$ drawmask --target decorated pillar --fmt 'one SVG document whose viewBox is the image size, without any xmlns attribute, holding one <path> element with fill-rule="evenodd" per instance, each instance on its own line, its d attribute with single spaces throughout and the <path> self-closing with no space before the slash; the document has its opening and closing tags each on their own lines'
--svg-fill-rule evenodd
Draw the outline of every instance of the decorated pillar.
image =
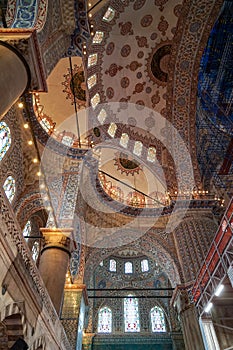
<svg viewBox="0 0 233 350">
<path fill-rule="evenodd" d="M 173 232 L 173 238 L 180 264 L 184 283 L 188 283 L 195 280 L 204 260 L 217 228 L 217 226 L 213 218 L 212 209 L 210 206 L 208 209 L 208 202 L 200 201 L 199 204 L 200 208 L 192 208 L 187 211 L 184 218 L 180 222 Z M 201 208 L 206 204 L 206 208 Z"/>
<path fill-rule="evenodd" d="M 204 350 L 205 348 L 203 343 L 202 336 L 199 324 L 197 312 L 195 305 L 190 300 L 188 293 L 188 287 L 179 285 L 174 292 L 172 300 L 172 304 L 177 310 L 179 317 L 183 334 L 184 341 L 186 350 Z"/>
<path fill-rule="evenodd" d="M 37 34 L 35 29 L 17 28 L 0 28 L 0 120 L 8 112 L 11 107 L 25 91 L 47 91 L 47 87 L 46 78 L 38 41 Z"/>
<path fill-rule="evenodd" d="M 30 80 L 30 73 L 29 68 L 26 61 L 19 51 L 12 46 L 6 43 L 7 42 L 0 41 L 0 98 L 0 116 L 1 118 L 7 113 L 10 108 L 18 99 L 28 87 Z"/>
<path fill-rule="evenodd" d="M 82 350 L 82 344 L 85 325 L 85 321 L 88 304 L 87 292 L 86 291 L 86 286 L 82 284 L 79 285 L 75 284 L 66 284 L 64 294 L 64 298 L 62 311 L 61 316 L 61 320 L 69 341 L 73 350 Z"/>
<path fill-rule="evenodd" d="M 59 316 L 63 297 L 67 270 L 71 253 L 75 248 L 75 243 L 72 236 L 73 229 L 69 228 L 56 229 L 48 228 L 42 228 L 41 231 L 43 235 L 44 239 L 41 254 L 39 266 L 39 270 L 46 287 L 56 310 Z"/>
</svg>

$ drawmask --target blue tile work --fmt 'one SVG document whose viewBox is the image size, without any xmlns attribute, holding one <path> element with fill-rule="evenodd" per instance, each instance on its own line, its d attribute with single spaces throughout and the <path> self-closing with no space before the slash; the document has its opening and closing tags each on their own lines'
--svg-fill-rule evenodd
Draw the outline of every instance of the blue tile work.
<svg viewBox="0 0 233 350">
<path fill-rule="evenodd" d="M 14 20 L 11 26 L 11 27 L 16 28 L 33 28 L 37 19 L 37 15 L 38 7 L 39 0 L 17 0 L 16 8 L 16 12 Z"/>
<path fill-rule="evenodd" d="M 90 35 L 88 21 L 87 13 L 86 9 L 86 5 L 84 0 L 79 0 L 81 1 L 75 1 L 75 12 L 76 24 L 76 28 L 74 32 L 71 36 L 71 44 L 65 56 L 82 56 L 82 49 L 83 43 L 84 43 L 89 39 Z"/>
</svg>

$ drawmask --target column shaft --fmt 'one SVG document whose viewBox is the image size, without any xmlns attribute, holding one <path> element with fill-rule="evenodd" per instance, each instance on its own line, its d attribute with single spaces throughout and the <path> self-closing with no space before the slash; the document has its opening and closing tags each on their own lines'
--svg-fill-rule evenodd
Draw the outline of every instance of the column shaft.
<svg viewBox="0 0 233 350">
<path fill-rule="evenodd" d="M 182 329 L 185 346 L 185 350 L 205 350 L 204 346 L 201 332 L 198 320 L 197 313 L 196 309 L 194 304 L 190 302 L 188 292 L 186 287 L 179 286 L 175 291 L 173 297 L 172 303 L 176 308 L 179 315 L 181 325 Z"/>
<path fill-rule="evenodd" d="M 44 237 L 44 245 L 41 254 L 39 266 L 39 270 L 46 287 L 56 310 L 59 316 L 64 292 L 65 280 L 68 267 L 69 259 L 72 248 L 72 242 L 69 236 L 72 231 L 71 229 L 65 229 L 57 230 L 53 231 L 49 229 L 40 229 Z"/>
<path fill-rule="evenodd" d="M 0 119 L 7 113 L 10 108 L 18 99 L 23 93 L 27 87 L 29 83 L 30 77 L 29 69 L 25 60 L 21 54 L 12 46 L 0 40 Z"/>
</svg>

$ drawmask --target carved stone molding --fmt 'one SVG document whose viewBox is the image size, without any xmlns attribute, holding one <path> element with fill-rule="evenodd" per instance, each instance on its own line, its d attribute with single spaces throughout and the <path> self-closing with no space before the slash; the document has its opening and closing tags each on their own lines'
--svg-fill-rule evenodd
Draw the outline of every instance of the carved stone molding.
<svg viewBox="0 0 233 350">
<path fill-rule="evenodd" d="M 64 228 L 60 229 L 54 228 L 41 228 L 40 230 L 43 235 L 44 239 L 43 240 L 43 247 L 41 253 L 43 254 L 44 249 L 56 248 L 61 249 L 65 251 L 69 254 L 75 249 L 76 245 L 73 239 L 72 240 L 73 233 L 73 229 L 71 228 Z"/>
</svg>

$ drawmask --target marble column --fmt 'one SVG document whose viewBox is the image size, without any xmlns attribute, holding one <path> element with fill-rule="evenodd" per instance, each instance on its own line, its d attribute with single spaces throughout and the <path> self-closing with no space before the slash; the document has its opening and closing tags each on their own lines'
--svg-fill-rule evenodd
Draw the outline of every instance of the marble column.
<svg viewBox="0 0 233 350">
<path fill-rule="evenodd" d="M 0 119 L 7 113 L 10 108 L 18 99 L 24 92 L 28 88 L 30 81 L 30 73 L 27 62 L 24 58 L 21 53 L 12 46 L 4 41 L 0 41 Z"/>
<path fill-rule="evenodd" d="M 189 300 L 188 292 L 185 287 L 180 286 L 174 292 L 175 296 L 173 296 L 172 304 L 176 307 L 179 317 L 182 329 L 185 346 L 185 350 L 204 350 L 205 348 L 203 343 L 202 336 L 199 324 L 197 312 L 195 305 Z"/>
<path fill-rule="evenodd" d="M 61 306 L 63 298 L 66 275 L 68 267 L 71 252 L 75 249 L 74 241 L 72 238 L 72 234 L 73 230 L 70 228 L 50 229 L 52 228 L 42 228 L 41 231 L 44 237 L 40 260 L 39 265 L 39 270 L 46 287 L 56 310 L 59 316 L 61 310 Z"/>
</svg>

